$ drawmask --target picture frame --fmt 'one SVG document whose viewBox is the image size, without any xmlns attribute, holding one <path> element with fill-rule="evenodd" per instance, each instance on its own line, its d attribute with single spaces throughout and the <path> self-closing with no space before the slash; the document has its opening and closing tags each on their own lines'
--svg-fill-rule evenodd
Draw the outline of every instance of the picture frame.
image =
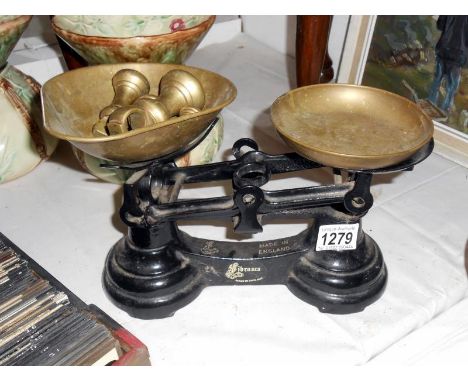
<svg viewBox="0 0 468 382">
<path fill-rule="evenodd" d="M 346 38 L 344 43 L 342 57 L 336 78 L 338 83 L 362 84 L 371 45 L 377 21 L 379 16 L 375 15 L 369 15 L 367 16 L 351 16 L 348 25 Z M 463 133 L 441 122 L 433 120 L 435 129 L 434 134 L 435 146 L 434 151 L 438 154 L 468 168 L 468 134 Z"/>
</svg>

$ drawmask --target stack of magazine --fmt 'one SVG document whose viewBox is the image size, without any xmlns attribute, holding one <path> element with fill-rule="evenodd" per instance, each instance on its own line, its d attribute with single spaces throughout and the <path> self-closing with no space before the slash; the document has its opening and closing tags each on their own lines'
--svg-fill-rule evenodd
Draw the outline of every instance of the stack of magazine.
<svg viewBox="0 0 468 382">
<path fill-rule="evenodd" d="M 38 275 L 36 264 L 3 241 L 0 236 L 0 365 L 106 365 L 116 361 L 124 354 L 119 342 L 114 336 L 112 330 L 96 318 L 92 311 L 83 308 L 83 303 L 64 288 L 57 287 L 56 283 L 51 283 L 48 274 Z"/>
</svg>

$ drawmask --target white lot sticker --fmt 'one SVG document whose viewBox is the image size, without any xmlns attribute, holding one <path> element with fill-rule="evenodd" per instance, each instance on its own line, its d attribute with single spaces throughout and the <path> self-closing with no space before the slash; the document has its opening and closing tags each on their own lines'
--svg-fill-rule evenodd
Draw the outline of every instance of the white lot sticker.
<svg viewBox="0 0 468 382">
<path fill-rule="evenodd" d="M 316 251 L 322 251 L 326 250 L 331 251 L 339 251 L 356 249 L 356 244 L 359 226 L 357 222 L 356 224 L 342 224 L 324 225 L 320 226 L 316 246 Z"/>
</svg>

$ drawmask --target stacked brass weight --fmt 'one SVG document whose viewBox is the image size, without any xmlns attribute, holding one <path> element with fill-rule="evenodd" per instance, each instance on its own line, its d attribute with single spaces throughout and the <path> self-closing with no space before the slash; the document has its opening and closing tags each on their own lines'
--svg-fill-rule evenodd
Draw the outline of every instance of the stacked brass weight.
<svg viewBox="0 0 468 382">
<path fill-rule="evenodd" d="M 99 120 L 93 127 L 93 136 L 106 136 L 124 133 L 131 130 L 147 127 L 167 120 L 171 118 L 198 112 L 205 106 L 205 96 L 203 88 L 197 78 L 187 71 L 178 69 L 170 71 L 161 78 L 159 85 L 159 95 L 149 94 L 150 85 L 145 76 L 136 70 L 124 69 L 116 73 L 112 80 L 115 94 L 112 103 L 100 111 Z"/>
</svg>

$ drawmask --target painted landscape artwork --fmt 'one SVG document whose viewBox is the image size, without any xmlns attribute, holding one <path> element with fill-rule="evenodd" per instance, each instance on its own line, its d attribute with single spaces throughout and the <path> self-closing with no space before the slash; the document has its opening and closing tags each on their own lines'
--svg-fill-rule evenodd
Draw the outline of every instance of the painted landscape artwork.
<svg viewBox="0 0 468 382">
<path fill-rule="evenodd" d="M 468 49 L 468 16 L 378 16 L 375 26 L 363 78 L 361 84 L 381 88 L 396 93 L 416 101 L 433 119 L 442 123 L 463 133 L 468 134 L 468 67 L 467 63 Z"/>
</svg>

